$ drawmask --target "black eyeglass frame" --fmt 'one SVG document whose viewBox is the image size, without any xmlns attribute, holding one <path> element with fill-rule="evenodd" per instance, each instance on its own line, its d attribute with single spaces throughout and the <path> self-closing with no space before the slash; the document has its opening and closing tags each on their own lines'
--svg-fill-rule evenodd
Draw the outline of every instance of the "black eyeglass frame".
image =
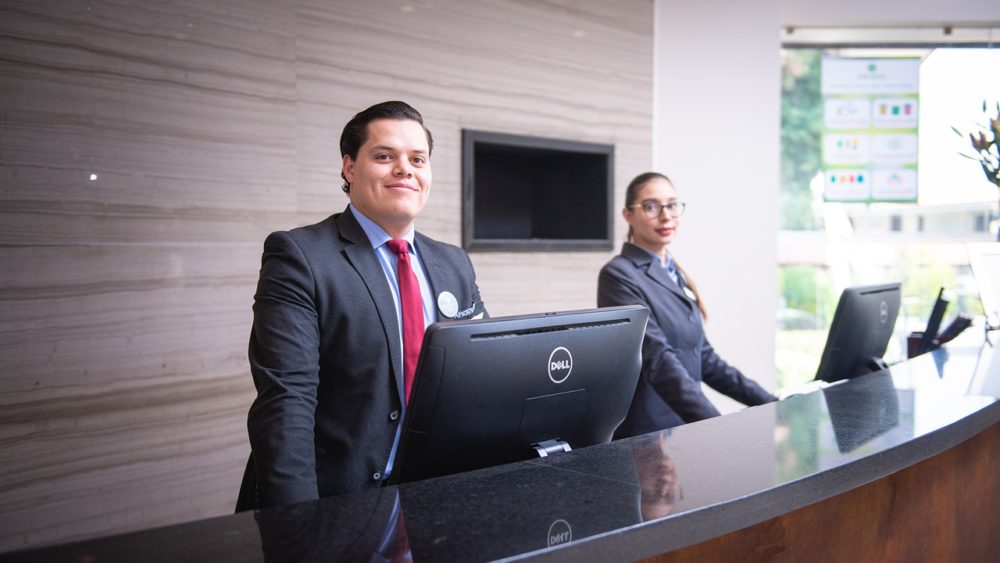
<svg viewBox="0 0 1000 563">
<path fill-rule="evenodd" d="M 644 214 L 651 219 L 659 217 L 665 211 L 672 217 L 677 218 L 684 214 L 686 207 L 686 203 L 681 201 L 675 201 L 663 204 L 653 201 L 648 201 L 643 203 L 635 204 L 628 207 L 633 208 L 637 207 L 642 209 Z"/>
</svg>

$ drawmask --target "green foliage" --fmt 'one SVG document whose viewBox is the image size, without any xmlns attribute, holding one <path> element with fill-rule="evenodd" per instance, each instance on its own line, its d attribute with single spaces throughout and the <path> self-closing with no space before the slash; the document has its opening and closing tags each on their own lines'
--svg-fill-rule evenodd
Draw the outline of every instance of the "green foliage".
<svg viewBox="0 0 1000 563">
<path fill-rule="evenodd" d="M 826 325 L 825 320 L 832 316 L 833 301 L 832 297 L 833 289 L 828 273 L 825 268 L 809 265 L 790 265 L 781 267 L 779 271 L 779 292 L 784 298 L 786 307 L 806 312 L 812 314 L 821 325 Z"/>
<path fill-rule="evenodd" d="M 785 389 L 795 387 L 807 382 L 814 378 L 824 347 L 827 333 L 827 328 L 812 330 L 779 330 L 776 334 L 776 359 L 775 364 L 777 372 L 776 383 L 778 389 Z"/>
<path fill-rule="evenodd" d="M 814 214 L 809 183 L 821 168 L 821 132 L 823 123 L 820 73 L 822 49 L 785 49 L 783 53 L 782 68 L 780 205 L 780 228 L 786 230 L 811 230 L 820 228 L 819 219 Z"/>
<path fill-rule="evenodd" d="M 912 304 L 905 312 L 909 316 L 921 319 L 928 318 L 932 307 L 941 287 L 951 290 L 955 289 L 956 274 L 954 268 L 949 265 L 936 260 L 926 249 L 919 247 L 909 247 L 904 250 L 899 260 L 888 272 L 887 279 L 903 280 L 902 293 Z"/>
<path fill-rule="evenodd" d="M 779 388 L 795 387 L 813 378 L 824 345 L 827 329 L 836 305 L 833 285 L 828 271 L 822 267 L 810 265 L 790 265 L 779 268 L 779 290 L 785 305 L 776 335 L 776 356 L 777 382 Z"/>
</svg>

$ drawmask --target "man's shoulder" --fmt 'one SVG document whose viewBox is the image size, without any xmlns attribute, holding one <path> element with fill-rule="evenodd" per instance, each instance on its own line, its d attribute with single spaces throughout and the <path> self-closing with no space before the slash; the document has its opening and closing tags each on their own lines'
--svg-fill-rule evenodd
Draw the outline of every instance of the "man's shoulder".
<svg viewBox="0 0 1000 563">
<path fill-rule="evenodd" d="M 296 227 L 287 230 L 271 232 L 267 239 L 289 239 L 301 248 L 308 249 L 318 244 L 328 247 L 331 243 L 338 241 L 338 222 L 343 214 L 339 213 L 327 217 L 323 220 L 313 224 Z"/>
<path fill-rule="evenodd" d="M 329 234 L 337 232 L 337 225 L 344 213 L 335 213 L 318 222 L 293 228 L 287 231 L 292 238 L 312 238 L 331 235 Z"/>
<path fill-rule="evenodd" d="M 422 233 L 416 232 L 414 236 L 419 252 L 423 253 L 430 252 L 445 256 L 450 259 L 464 261 L 468 261 L 468 255 L 465 250 L 456 245 L 434 239 Z"/>
</svg>

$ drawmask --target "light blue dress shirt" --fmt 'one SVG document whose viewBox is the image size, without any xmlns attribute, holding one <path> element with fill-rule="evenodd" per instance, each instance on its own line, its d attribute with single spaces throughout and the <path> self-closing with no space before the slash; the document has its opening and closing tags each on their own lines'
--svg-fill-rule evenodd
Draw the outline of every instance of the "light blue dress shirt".
<svg viewBox="0 0 1000 563">
<path fill-rule="evenodd" d="M 401 309 L 397 270 L 398 256 L 387 247 L 386 243 L 393 238 L 385 230 L 354 207 L 349 205 L 350 212 L 354 215 L 372 245 L 384 273 L 393 298 L 396 314 L 398 333 L 400 337 L 400 350 L 403 350 Z M 412 227 L 407 233 L 400 237 L 408 242 L 411 259 L 411 265 L 420 287 L 424 316 L 425 329 L 436 321 L 436 310 L 431 287 L 414 241 L 414 231 Z M 384 475 L 386 479 L 390 476 L 396 455 L 403 423 L 398 426 Z M 402 411 L 405 415 L 405 400 Z"/>
</svg>

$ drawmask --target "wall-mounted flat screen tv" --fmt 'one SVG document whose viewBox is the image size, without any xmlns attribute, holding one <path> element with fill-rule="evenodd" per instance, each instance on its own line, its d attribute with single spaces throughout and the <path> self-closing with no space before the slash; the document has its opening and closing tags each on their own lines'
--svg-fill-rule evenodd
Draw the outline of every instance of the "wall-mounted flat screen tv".
<svg viewBox="0 0 1000 563">
<path fill-rule="evenodd" d="M 533 251 L 608 250 L 612 249 L 614 145 L 469 130 L 463 130 L 462 170 L 463 182 L 463 245 L 466 250 Z"/>
</svg>

